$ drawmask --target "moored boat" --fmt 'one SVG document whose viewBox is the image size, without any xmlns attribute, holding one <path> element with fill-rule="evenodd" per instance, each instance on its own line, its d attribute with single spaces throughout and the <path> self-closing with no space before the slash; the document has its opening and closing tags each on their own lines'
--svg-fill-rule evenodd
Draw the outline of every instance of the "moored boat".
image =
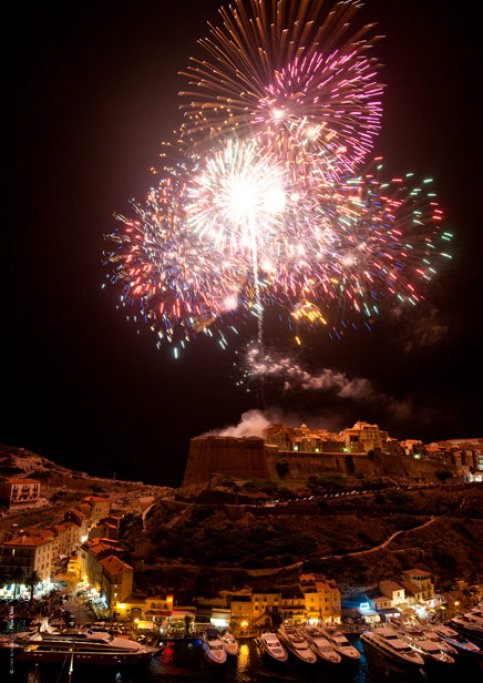
<svg viewBox="0 0 483 683">
<path fill-rule="evenodd" d="M 476 638 L 479 640 L 483 640 L 483 624 L 470 613 L 472 612 L 468 612 L 455 617 L 451 620 L 451 624 L 457 629 L 463 632 L 471 637 Z"/>
<path fill-rule="evenodd" d="M 432 625 L 432 629 L 438 633 L 442 639 L 457 650 L 461 654 L 470 655 L 483 656 L 483 651 L 479 646 L 470 641 L 463 635 L 457 631 L 443 624 Z"/>
<path fill-rule="evenodd" d="M 483 607 L 480 603 L 478 605 L 472 608 L 467 614 L 471 615 L 471 617 L 477 621 L 478 621 L 483 624 Z"/>
<path fill-rule="evenodd" d="M 397 629 L 400 638 L 404 641 L 428 663 L 446 664 L 454 664 L 455 660 L 454 655 L 457 654 L 456 650 L 442 641 L 438 638 L 430 639 L 421 625 L 417 624 L 398 624 Z"/>
<path fill-rule="evenodd" d="M 219 636 L 218 632 L 214 629 L 208 629 L 203 636 L 202 643 L 202 649 L 206 659 L 209 663 L 217 665 L 222 665 L 226 663 L 227 659 L 227 653 Z"/>
<path fill-rule="evenodd" d="M 313 651 L 323 662 L 327 662 L 333 664 L 340 664 L 342 657 L 335 649 L 327 639 L 324 633 L 316 627 L 308 626 L 300 630 L 302 636 L 306 639 L 309 644 L 309 646 Z"/>
<path fill-rule="evenodd" d="M 67 632 L 58 634 L 44 633 L 38 633 L 23 641 L 20 652 L 17 657 L 18 661 L 41 663 L 63 663 L 68 656 L 76 665 L 117 665 L 122 664 L 127 666 L 147 663 L 158 650 L 143 645 L 127 638 L 115 637 L 105 632 Z"/>
<path fill-rule="evenodd" d="M 321 625 L 320 630 L 326 637 L 329 642 L 342 657 L 349 661 L 358 661 L 360 658 L 360 652 L 352 645 L 344 634 L 336 628 Z"/>
<path fill-rule="evenodd" d="M 301 661 L 307 664 L 315 664 L 317 661 L 317 656 L 310 648 L 308 643 L 295 628 L 283 625 L 279 628 L 278 633 L 280 638 L 288 650 Z"/>
<path fill-rule="evenodd" d="M 288 658 L 288 654 L 286 650 L 275 633 L 271 632 L 263 632 L 260 636 L 257 641 L 261 651 L 270 658 L 277 662 L 286 662 Z"/>
<path fill-rule="evenodd" d="M 231 656 L 237 656 L 239 652 L 239 645 L 237 641 L 233 635 L 227 630 L 221 637 L 222 644 L 227 654 Z"/>
<path fill-rule="evenodd" d="M 363 632 L 361 638 L 364 645 L 368 644 L 380 653 L 387 657 L 401 666 L 415 668 L 424 666 L 424 661 L 422 657 L 410 647 L 408 643 L 402 640 L 396 632 L 392 628 L 387 627 L 376 630 Z"/>
</svg>

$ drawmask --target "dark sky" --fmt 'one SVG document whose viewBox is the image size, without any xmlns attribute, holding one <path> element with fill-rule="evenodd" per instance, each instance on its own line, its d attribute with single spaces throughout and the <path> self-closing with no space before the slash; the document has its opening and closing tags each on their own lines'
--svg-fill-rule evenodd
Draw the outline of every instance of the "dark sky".
<svg viewBox="0 0 483 683">
<path fill-rule="evenodd" d="M 206 34 L 205 20 L 215 20 L 219 0 L 104 0 L 56 3 L 17 4 L 6 24 L 4 108 L 13 119 L 3 130 L 8 178 L 3 236 L 4 255 L 1 378 L 3 402 L 0 425 L 0 442 L 32 449 L 63 464 L 101 474 L 179 484 L 190 438 L 209 429 L 236 423 L 243 411 L 260 406 L 256 395 L 236 386 L 236 343 L 224 352 L 205 338 L 194 341 L 178 362 L 173 360 L 168 348 L 157 352 L 150 332 L 137 332 L 114 307 L 120 290 L 100 288 L 106 273 L 102 265 L 103 235 L 114 229 L 113 211 L 127 212 L 129 197 L 143 198 L 153 179 L 148 169 L 156 161 L 160 143 L 179 122 L 177 91 L 183 87 L 177 73 L 195 50 L 195 40 Z M 434 0 L 368 0 L 359 20 L 379 21 L 378 31 L 388 36 L 374 48 L 383 63 L 385 84 L 383 128 L 374 152 L 384 154 L 389 171 L 434 175 L 449 229 L 455 231 L 454 259 L 435 282 L 425 305 L 399 318 L 383 315 L 371 332 L 354 333 L 342 342 L 330 342 L 325 333 L 312 336 L 298 361 L 313 372 L 329 367 L 371 381 L 377 400 L 360 402 L 320 392 L 283 392 L 273 385 L 265 389 L 265 405 L 306 421 L 338 427 L 358 418 L 378 421 L 396 436 L 432 439 L 483 436 L 481 284 L 482 227 L 478 207 L 481 191 L 481 112 L 476 102 L 481 88 L 476 11 L 472 5 L 462 12 Z M 248 328 L 238 347 L 253 334 Z"/>
</svg>

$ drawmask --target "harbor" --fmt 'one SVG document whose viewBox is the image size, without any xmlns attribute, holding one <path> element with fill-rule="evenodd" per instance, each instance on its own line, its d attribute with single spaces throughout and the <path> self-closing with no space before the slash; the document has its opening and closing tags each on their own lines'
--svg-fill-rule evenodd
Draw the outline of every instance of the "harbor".
<svg viewBox="0 0 483 683">
<path fill-rule="evenodd" d="M 49 683 L 55 680 L 82 683 L 96 680 L 131 683 L 150 681 L 200 681 L 218 679 L 231 683 L 256 683 L 264 681 L 321 681 L 373 683 L 389 679 L 403 683 L 411 681 L 455 680 L 459 677 L 469 683 L 480 681 L 483 670 L 483 613 L 481 603 L 469 611 L 456 617 L 447 624 L 424 622 L 393 620 L 366 630 L 361 634 L 344 632 L 336 625 L 282 625 L 277 629 L 263 629 L 256 637 L 235 637 L 230 631 L 207 627 L 204 631 L 191 633 L 188 637 L 173 639 L 141 636 L 137 638 L 88 629 L 10 633 L 3 635 L 0 644 L 1 668 L 14 683 Z"/>
<path fill-rule="evenodd" d="M 302 681 L 337 683 L 382 683 L 389 680 L 398 683 L 463 680 L 467 683 L 475 683 L 481 679 L 481 670 L 475 662 L 460 660 L 447 671 L 438 668 L 409 671 L 399 667 L 379 653 L 363 646 L 359 637 L 353 636 L 350 641 L 360 654 L 360 659 L 353 664 L 338 666 L 327 665 L 320 663 L 310 668 L 291 657 L 284 663 L 271 662 L 262 654 L 253 638 L 240 642 L 240 650 L 237 658 L 218 668 L 209 665 L 203 654 L 201 641 L 178 641 L 166 642 L 159 654 L 155 656 L 147 666 L 139 668 L 112 667 L 107 669 L 78 667 L 70 671 L 68 661 L 63 665 L 14 665 L 13 673 L 1 678 L 16 683 L 99 683 L 183 683 L 202 683 L 214 680 L 222 680 L 228 683 L 288 683 Z"/>
</svg>

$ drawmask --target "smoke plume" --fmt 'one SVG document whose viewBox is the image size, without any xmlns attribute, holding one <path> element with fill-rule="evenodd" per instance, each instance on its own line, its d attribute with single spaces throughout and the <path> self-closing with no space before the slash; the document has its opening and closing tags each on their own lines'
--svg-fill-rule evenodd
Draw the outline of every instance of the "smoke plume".
<svg viewBox="0 0 483 683">
<path fill-rule="evenodd" d="M 247 375 L 252 379 L 276 378 L 283 382 L 284 390 L 291 391 L 297 389 L 329 392 L 334 391 L 337 396 L 356 400 L 369 401 L 374 400 L 377 395 L 370 381 L 365 378 L 350 378 L 343 372 L 327 368 L 315 374 L 310 373 L 287 356 L 280 356 L 260 351 L 256 348 L 251 348 L 247 355 Z"/>
<path fill-rule="evenodd" d="M 243 437 L 263 437 L 270 424 L 270 421 L 261 411 L 253 409 L 242 414 L 241 419 L 238 425 L 227 427 L 216 433 L 220 436 Z"/>
</svg>

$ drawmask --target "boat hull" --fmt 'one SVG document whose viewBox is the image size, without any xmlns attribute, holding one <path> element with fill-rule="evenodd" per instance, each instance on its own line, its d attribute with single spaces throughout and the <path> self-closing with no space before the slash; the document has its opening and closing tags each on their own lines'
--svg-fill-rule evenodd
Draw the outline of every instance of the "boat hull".
<svg viewBox="0 0 483 683">
<path fill-rule="evenodd" d="M 394 652 L 385 648 L 378 642 L 366 637 L 362 633 L 361 637 L 364 647 L 368 644 L 372 649 L 390 660 L 399 667 L 405 669 L 414 670 L 420 668 L 425 663 L 421 662 L 420 663 L 411 661 L 399 656 Z"/>
<path fill-rule="evenodd" d="M 86 666 L 137 666 L 148 664 L 153 655 L 152 653 L 115 654 L 107 653 L 96 653 L 80 652 L 58 651 L 24 651 L 16 654 L 16 661 L 20 662 L 46 664 L 61 664 L 70 660 L 73 656 L 74 667 L 81 665 Z"/>
<path fill-rule="evenodd" d="M 260 637 L 256 641 L 262 655 L 267 661 L 279 664 L 285 664 L 288 660 L 288 655 L 287 651 L 284 646 L 280 642 L 280 648 L 281 650 L 279 654 L 274 652 L 267 646 L 262 637 Z"/>
<path fill-rule="evenodd" d="M 227 654 L 225 650 L 222 650 L 222 655 L 221 653 L 218 655 L 212 652 L 208 646 L 204 642 L 202 646 L 204 656 L 207 663 L 216 667 L 221 667 L 227 663 Z"/>
</svg>

